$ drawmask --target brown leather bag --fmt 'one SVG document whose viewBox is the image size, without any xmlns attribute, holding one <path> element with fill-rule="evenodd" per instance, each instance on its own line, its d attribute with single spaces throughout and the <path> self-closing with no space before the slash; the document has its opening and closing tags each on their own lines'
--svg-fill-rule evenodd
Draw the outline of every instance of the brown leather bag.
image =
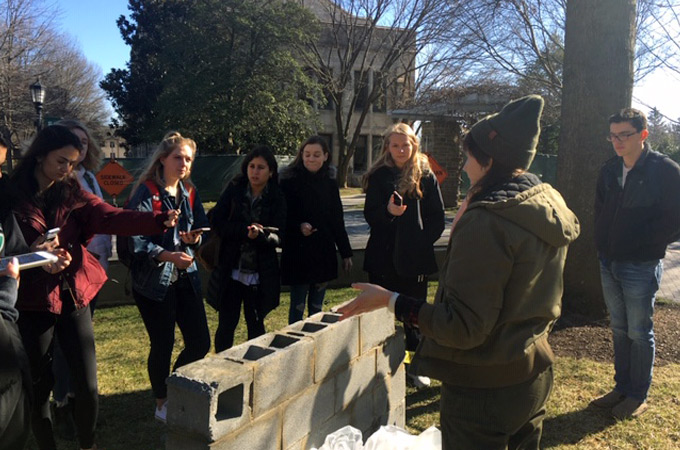
<svg viewBox="0 0 680 450">
<path fill-rule="evenodd" d="M 218 264 L 219 257 L 220 239 L 219 235 L 215 232 L 212 232 L 208 238 L 198 249 L 195 256 L 204 268 L 209 271 L 213 271 Z"/>
</svg>

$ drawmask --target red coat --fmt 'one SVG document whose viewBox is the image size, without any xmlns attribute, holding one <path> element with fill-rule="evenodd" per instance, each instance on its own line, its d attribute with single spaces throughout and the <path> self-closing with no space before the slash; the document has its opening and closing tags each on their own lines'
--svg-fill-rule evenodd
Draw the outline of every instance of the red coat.
<svg viewBox="0 0 680 450">
<path fill-rule="evenodd" d="M 141 212 L 121 209 L 111 206 L 98 197 L 81 189 L 77 194 L 63 204 L 56 213 L 54 223 L 48 224 L 41 210 L 29 201 L 23 200 L 14 205 L 15 216 L 27 243 L 32 243 L 49 228 L 58 227 L 62 228 L 59 234 L 60 247 L 67 249 L 73 258 L 70 264 L 63 272 L 52 275 L 39 268 L 22 272 L 18 299 L 16 307 L 21 311 L 48 311 L 55 314 L 60 314 L 62 309 L 62 298 L 68 298 L 70 288 L 76 308 L 86 307 L 99 291 L 107 278 L 106 273 L 94 256 L 84 248 L 95 234 L 144 235 L 158 234 L 165 229 L 163 223 L 167 218 L 167 212 Z"/>
</svg>

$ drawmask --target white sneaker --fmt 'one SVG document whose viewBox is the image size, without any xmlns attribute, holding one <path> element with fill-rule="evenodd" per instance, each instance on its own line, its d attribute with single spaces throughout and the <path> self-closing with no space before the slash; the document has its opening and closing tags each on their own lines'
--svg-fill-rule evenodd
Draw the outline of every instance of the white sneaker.
<svg viewBox="0 0 680 450">
<path fill-rule="evenodd" d="M 408 377 L 411 382 L 415 388 L 420 389 L 431 386 L 431 381 L 429 377 L 416 375 L 408 374 Z"/>
<path fill-rule="evenodd" d="M 163 405 L 160 409 L 158 408 L 155 409 L 155 419 L 163 423 L 167 423 L 167 402 L 163 404 Z"/>
</svg>

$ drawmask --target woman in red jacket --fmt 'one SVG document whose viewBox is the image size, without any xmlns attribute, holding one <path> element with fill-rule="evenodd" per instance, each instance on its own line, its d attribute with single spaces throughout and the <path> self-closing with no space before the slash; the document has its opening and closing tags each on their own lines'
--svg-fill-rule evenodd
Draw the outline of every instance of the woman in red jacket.
<svg viewBox="0 0 680 450">
<path fill-rule="evenodd" d="M 34 242 L 49 229 L 60 227 L 58 236 L 62 253 L 59 263 L 44 266 L 44 270 L 29 270 L 23 274 L 16 307 L 20 312 L 19 327 L 30 363 L 34 390 L 33 431 L 40 450 L 55 448 L 49 408 L 49 396 L 53 386 L 51 355 L 53 337 L 57 334 L 73 377 L 78 401 L 75 407 L 75 419 L 80 447 L 84 449 L 96 448 L 94 438 L 98 407 L 97 380 L 94 338 L 89 304 L 106 280 L 105 272 L 95 257 L 85 248 L 95 234 L 114 234 L 131 235 L 160 233 L 165 227 L 174 226 L 178 212 L 174 210 L 163 213 L 146 213 L 124 210 L 110 206 L 99 198 L 81 189 L 72 171 L 78 160 L 81 144 L 80 139 L 65 127 L 56 125 L 43 129 L 36 137 L 19 165 L 11 176 L 12 196 L 12 207 L 24 237 L 28 242 Z"/>
</svg>

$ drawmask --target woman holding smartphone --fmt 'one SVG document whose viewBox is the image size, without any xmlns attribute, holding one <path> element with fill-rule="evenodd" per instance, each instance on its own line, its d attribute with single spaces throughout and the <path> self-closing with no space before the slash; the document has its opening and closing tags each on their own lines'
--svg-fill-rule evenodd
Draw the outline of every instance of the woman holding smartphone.
<svg viewBox="0 0 680 450">
<path fill-rule="evenodd" d="M 419 140 L 410 126 L 404 123 L 396 123 L 385 131 L 382 154 L 364 176 L 363 185 L 366 196 L 364 216 L 371 229 L 365 253 L 364 269 L 369 275 L 370 282 L 398 292 L 406 292 L 414 298 L 425 299 L 427 295 L 428 277 L 437 271 L 433 245 L 443 232 L 445 224 L 443 201 L 437 180 L 429 165 L 427 157 L 419 151 Z M 406 339 L 407 363 L 418 344 L 419 336 L 416 329 L 404 323 Z M 429 384 L 429 379 L 408 374 L 418 388 Z"/>
<path fill-rule="evenodd" d="M 194 259 L 194 253 L 202 239 L 202 228 L 210 225 L 197 192 L 190 179 L 191 169 L 196 153 L 196 143 L 177 132 L 170 132 L 164 137 L 151 157 L 145 170 L 133 188 L 128 208 L 140 211 L 153 211 L 158 208 L 164 211 L 179 209 L 180 215 L 175 226 L 160 233 L 135 236 L 129 239 L 133 258 L 130 266 L 132 277 L 132 289 L 134 298 L 149 336 L 151 345 L 147 365 L 152 390 L 156 401 L 155 418 L 165 423 L 167 412 L 167 389 L 165 381 L 169 374 L 175 338 L 175 323 L 182 333 L 185 346 L 175 362 L 173 370 L 202 358 L 207 354 L 210 348 L 210 339 L 197 264 Z"/>
<path fill-rule="evenodd" d="M 220 234 L 221 242 L 218 269 L 223 276 L 226 284 L 221 289 L 219 307 L 219 323 L 215 338 L 215 349 L 217 353 L 233 346 L 234 333 L 239 321 L 242 303 L 247 326 L 249 340 L 265 333 L 264 318 L 272 310 L 279 305 L 280 293 L 279 265 L 276 250 L 282 243 L 282 231 L 285 227 L 286 213 L 285 198 L 278 185 L 277 163 L 271 150 L 264 145 L 250 151 L 243 161 L 240 174 L 226 187 L 212 213 L 212 230 Z"/>
<path fill-rule="evenodd" d="M 22 275 L 17 304 L 20 314 L 18 324 L 30 363 L 34 390 L 34 398 L 32 428 L 40 450 L 55 448 L 49 409 L 49 396 L 54 384 L 51 370 L 53 338 L 57 334 L 73 377 L 78 402 L 75 407 L 75 420 L 81 449 L 95 448 L 94 435 L 98 409 L 97 377 L 93 329 L 89 304 L 106 280 L 106 274 L 94 256 L 85 247 L 95 234 L 119 234 L 156 233 L 168 226 L 173 226 L 178 212 L 144 213 L 123 210 L 109 205 L 81 188 L 72 171 L 77 163 L 82 145 L 78 137 L 64 126 L 52 125 L 40 131 L 11 177 L 13 210 L 26 242 L 34 242 L 50 228 L 60 228 L 58 237 L 61 248 L 60 259 L 57 263 L 44 266 L 46 270 L 28 270 Z"/>
</svg>

